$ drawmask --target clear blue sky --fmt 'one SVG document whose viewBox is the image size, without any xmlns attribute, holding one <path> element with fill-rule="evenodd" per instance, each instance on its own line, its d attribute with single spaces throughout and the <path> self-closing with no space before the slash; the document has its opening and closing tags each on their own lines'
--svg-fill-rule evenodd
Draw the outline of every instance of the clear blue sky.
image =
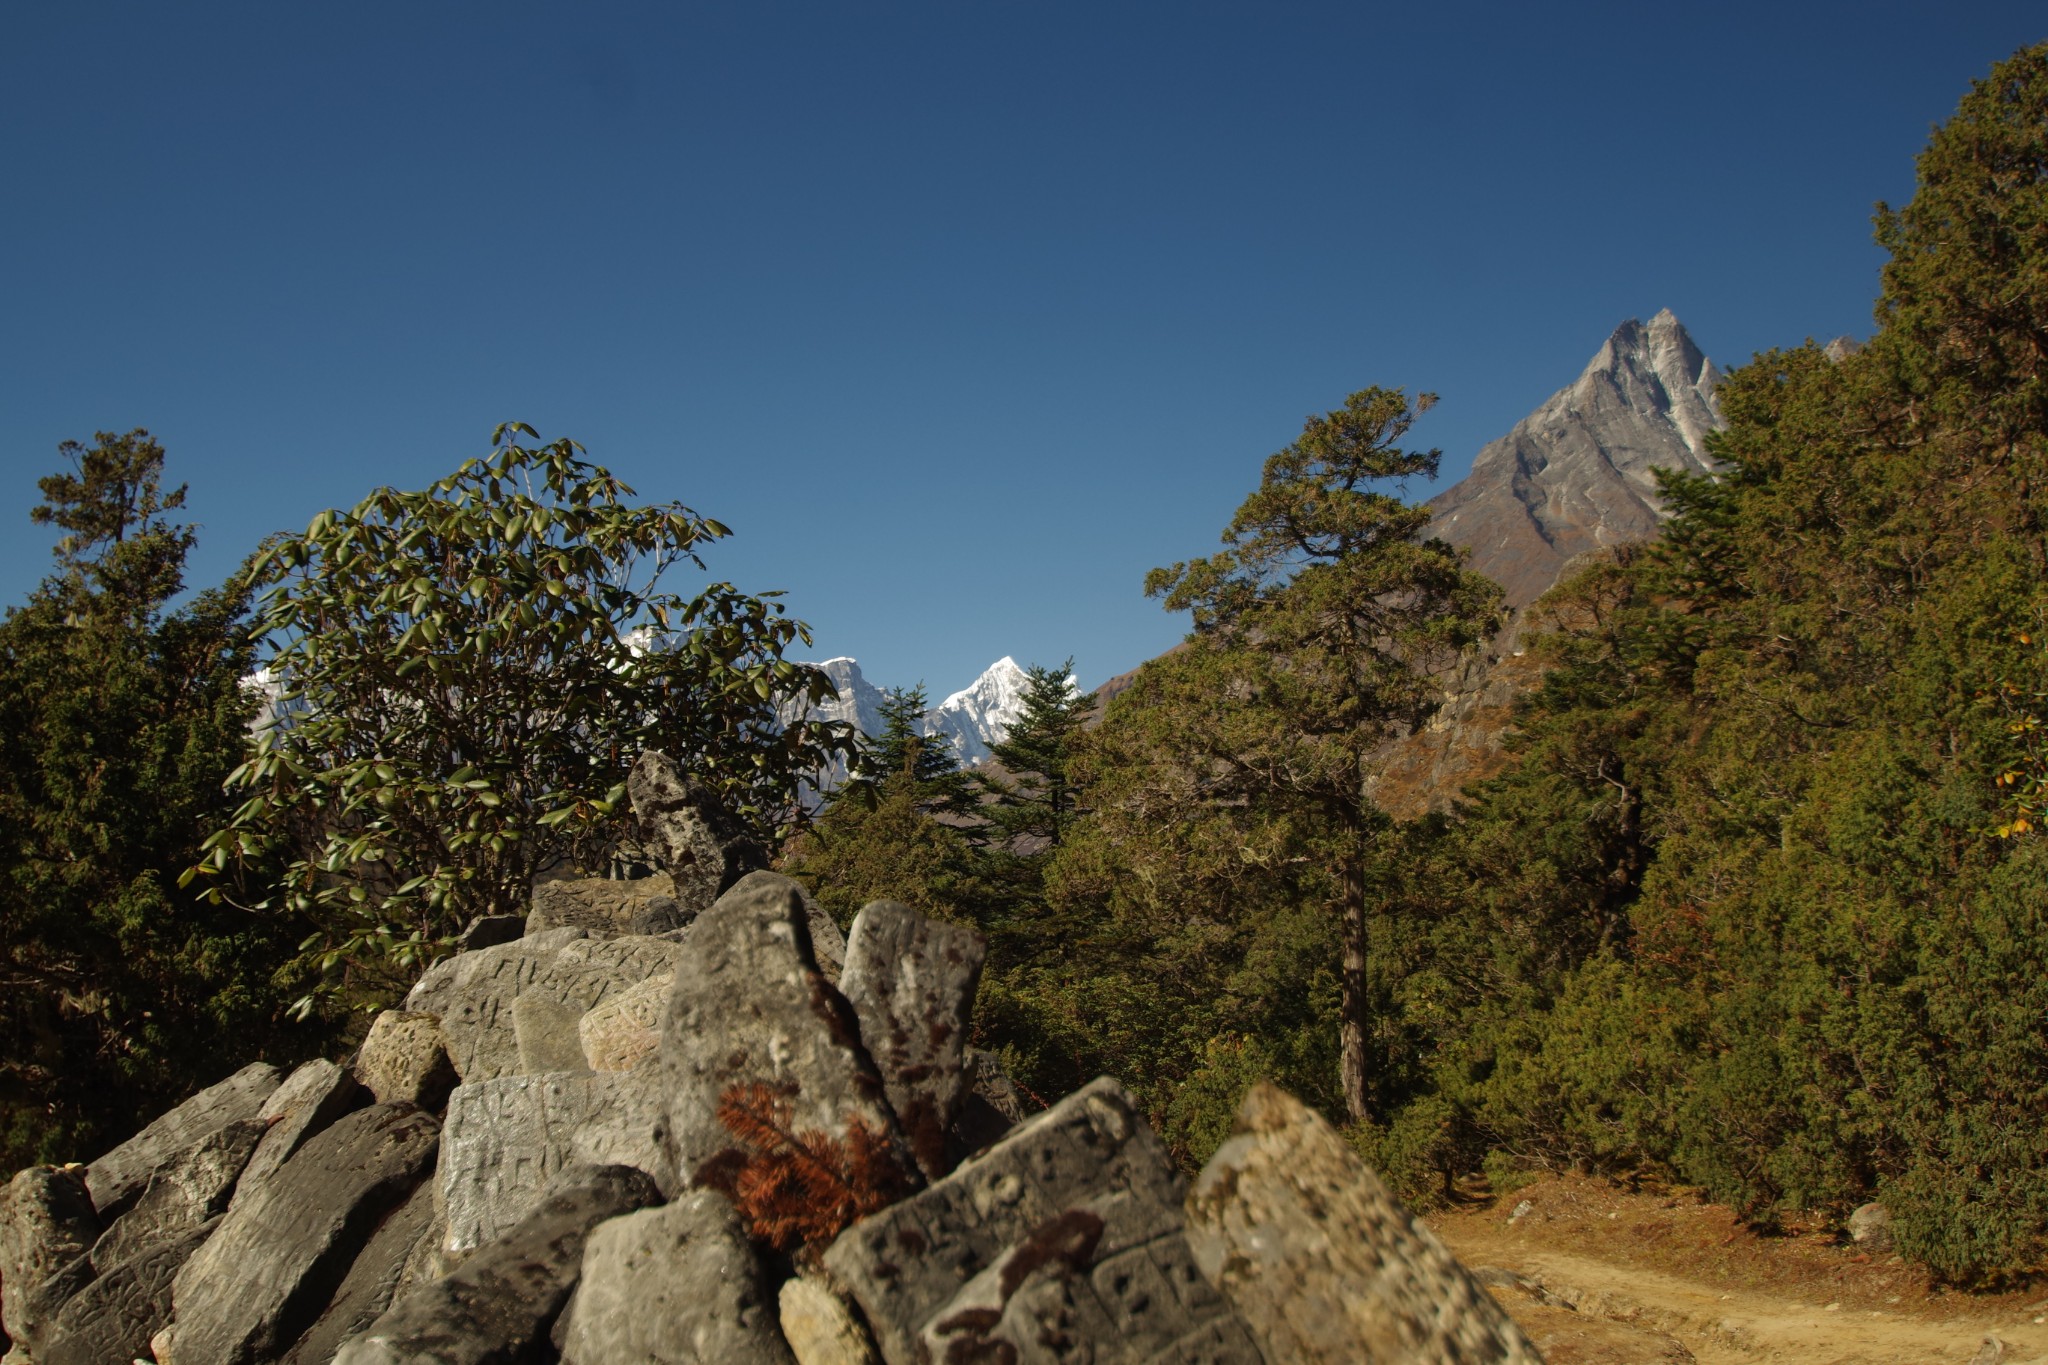
<svg viewBox="0 0 2048 1365">
<path fill-rule="evenodd" d="M 1974 76 L 2048 30 L 2041 3 L 1504 4 L 925 3 L 118 5 L 11 4 L 0 37 L 0 601 L 18 602 L 47 569 L 50 538 L 25 517 L 60 440 L 145 425 L 164 441 L 203 534 L 193 579 L 217 582 L 261 536 L 386 484 L 417 488 L 449 471 L 507 417 L 579 439 L 649 499 L 680 498 L 735 528 L 710 567 L 748 590 L 779 588 L 817 633 L 816 656 L 854 653 L 876 681 L 958 688 L 996 656 L 1076 665 L 1089 686 L 1165 648 L 1184 627 L 1140 594 L 1147 567 L 1207 552 L 1268 453 L 1354 388 L 1387 383 L 1443 395 L 1417 436 L 1444 449 L 1446 478 L 1578 369 L 1617 322 L 1670 306 L 1724 366 L 1770 346 L 1867 330 L 1880 256 L 1868 237 L 1872 201 L 1910 197 L 1913 157 Z"/>
</svg>

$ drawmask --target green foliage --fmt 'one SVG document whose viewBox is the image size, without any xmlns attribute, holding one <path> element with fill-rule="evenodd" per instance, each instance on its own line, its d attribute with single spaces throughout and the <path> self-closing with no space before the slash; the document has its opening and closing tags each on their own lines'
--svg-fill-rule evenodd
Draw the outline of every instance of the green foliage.
<svg viewBox="0 0 2048 1365">
<path fill-rule="evenodd" d="M 276 647 L 269 665 L 298 714 L 262 730 L 229 784 L 243 799 L 193 872 L 212 881 L 255 860 L 286 859 L 286 873 L 254 908 L 303 915 L 315 930 L 303 945 L 327 988 L 356 987 L 373 1000 L 399 986 L 475 915 L 519 909 L 536 873 L 564 861 L 597 866 L 624 832 L 624 773 L 643 748 L 670 752 L 769 844 L 797 817 L 799 782 L 845 749 L 844 734 L 800 720 L 784 722 L 830 692 L 824 675 L 783 658 L 785 647 L 809 636 L 777 603 L 714 581 L 687 600 L 658 586 L 678 564 L 703 568 L 698 549 L 729 532 L 678 503 L 634 507 L 631 490 L 566 440 L 529 448 L 530 427 L 499 427 L 491 452 L 420 493 L 379 489 L 348 512 L 322 512 L 301 536 L 281 538 L 258 558 L 251 581 L 267 590 L 256 625 Z"/>
<path fill-rule="evenodd" d="M 238 681 L 253 659 L 245 593 L 234 587 L 209 591 L 172 610 L 194 533 L 166 516 L 182 506 L 184 489 L 162 489 L 163 449 L 140 430 L 61 447 L 72 471 L 44 478 L 33 521 L 63 529 L 56 572 L 0 623 L 0 953 L 7 1048 L 0 1058 L 0 1157 L 11 1169 L 36 1161 L 73 1160 L 111 1147 L 145 1118 L 259 1053 L 282 1062 L 319 1041 L 285 1026 L 274 976 L 290 953 L 276 926 L 176 890 L 177 873 L 197 856 L 203 833 L 229 810 L 220 786 L 235 762 L 254 706 Z"/>
</svg>

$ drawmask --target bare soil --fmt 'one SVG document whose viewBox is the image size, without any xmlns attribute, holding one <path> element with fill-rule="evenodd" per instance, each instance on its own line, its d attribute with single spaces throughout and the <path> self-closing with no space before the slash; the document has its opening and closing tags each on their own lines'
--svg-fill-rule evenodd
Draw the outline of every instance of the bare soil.
<svg viewBox="0 0 2048 1365">
<path fill-rule="evenodd" d="M 1899 1365 L 1944 1362 L 2011 1365 L 2048 1361 L 2048 1283 L 1997 1296 L 1945 1291 L 1889 1252 L 1874 1254 L 1827 1231 L 1791 1229 L 1781 1236 L 1760 1235 L 1743 1227 L 1730 1210 L 1682 1189 L 1628 1188 L 1588 1178 L 1559 1177 L 1433 1215 L 1427 1220 L 1456 1255 L 1479 1274 L 1552 1365 L 1750 1365 L 1754 1362 L 1813 1362 L 1817 1365 Z"/>
</svg>

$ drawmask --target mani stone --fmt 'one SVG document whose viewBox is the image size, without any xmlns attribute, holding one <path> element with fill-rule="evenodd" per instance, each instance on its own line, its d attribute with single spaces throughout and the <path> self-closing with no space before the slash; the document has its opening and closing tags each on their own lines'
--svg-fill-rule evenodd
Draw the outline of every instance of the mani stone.
<svg viewBox="0 0 2048 1365">
<path fill-rule="evenodd" d="M 608 997 L 583 1015 L 577 1024 L 578 1038 L 585 1064 L 595 1071 L 627 1071 L 656 1049 L 659 1043 L 661 1027 L 676 975 L 672 970 L 652 976 L 619 994 Z"/>
<path fill-rule="evenodd" d="M 86 1255 L 103 1231 L 86 1189 L 83 1168 L 36 1166 L 18 1172 L 7 1187 L 4 1225 L 0 1225 L 0 1318 L 16 1350 L 38 1351 L 47 1327 L 65 1300 L 93 1275 Z"/>
<path fill-rule="evenodd" d="M 50 1345 L 36 1352 L 37 1365 L 109 1365 L 113 1362 L 127 1362 L 151 1354 L 153 1337 L 167 1326 L 172 1316 L 173 1280 L 179 1269 L 212 1233 L 220 1220 L 214 1219 L 159 1241 L 90 1283 L 64 1306 L 52 1328 Z"/>
<path fill-rule="evenodd" d="M 542 882 L 534 888 L 531 909 L 523 926 L 528 935 L 565 926 L 583 927 L 594 935 L 657 934 L 685 926 L 691 917 L 675 898 L 675 883 L 667 873 L 658 872 L 649 877 L 634 879 L 591 878 Z"/>
<path fill-rule="evenodd" d="M 251 1365 L 274 1360 L 319 1318 L 355 1258 L 389 1211 L 411 1194 L 434 1159 L 440 1131 L 431 1117 L 405 1105 L 377 1105 L 349 1114 L 307 1142 L 279 1174 L 251 1198 L 234 1204 L 211 1238 L 184 1264 L 175 1281 L 176 1358 L 180 1365 Z"/>
<path fill-rule="evenodd" d="M 710 787 L 679 774 L 669 756 L 651 749 L 642 753 L 628 775 L 628 792 L 635 814 L 640 843 L 672 878 L 672 894 L 686 923 L 698 916 L 745 875 L 768 865 L 764 850 L 725 814 Z"/>
<path fill-rule="evenodd" d="M 927 1327 L 955 1341 L 954 1357 L 973 1360 L 980 1340 L 994 1358 L 1036 1347 L 1022 1341 L 1041 1329 L 1058 1337 L 1059 1322 L 1036 1315 L 1077 1312 L 1148 1355 L 1127 1356 L 1110 1340 L 1096 1343 L 1097 1359 L 1175 1359 L 1173 1343 L 1186 1342 L 1217 1359 L 1257 1361 L 1225 1304 L 1196 1273 L 1182 1235 L 1182 1187 L 1161 1144 L 1123 1087 L 1105 1076 L 1016 1128 L 1004 1140 L 914 1196 L 873 1214 L 842 1233 L 824 1254 L 824 1266 L 857 1303 L 889 1365 L 917 1362 Z M 1035 1290 L 1020 1305 L 1015 1298 L 1039 1268 L 1056 1272 L 1052 1294 Z"/>
<path fill-rule="evenodd" d="M 591 939 L 584 930 L 572 927 L 548 932 L 495 948 L 456 956 L 432 967 L 407 998 L 407 1008 L 437 1013 L 457 1072 L 465 1083 L 522 1073 L 518 1039 L 511 1010 L 515 1001 L 530 992 L 580 1015 L 611 994 L 620 992 L 659 972 L 672 968 L 681 950 L 678 944 L 654 937 L 630 936 L 607 940 Z"/>
<path fill-rule="evenodd" d="M 987 941 L 973 929 L 935 921 L 899 902 L 879 899 L 863 907 L 852 926 L 839 988 L 858 1018 L 862 1040 L 881 1074 L 889 1102 L 925 1176 L 936 1179 L 952 1167 L 948 1140 L 966 1089 L 963 1061 L 969 1020 Z"/>
<path fill-rule="evenodd" d="M 716 1116 L 722 1100 L 747 1086 L 764 1085 L 789 1102 L 791 1126 L 843 1140 L 855 1123 L 900 1143 L 900 1136 L 874 1064 L 861 1045 L 857 1022 L 847 1002 L 815 969 L 802 898 L 795 883 L 772 872 L 753 872 L 738 882 L 698 919 L 682 949 L 659 1052 L 669 1097 L 669 1135 L 679 1175 L 689 1178 L 710 1158 L 734 1149 L 735 1137 Z M 899 1161 L 907 1169 L 910 1155 L 904 1150 Z"/>
<path fill-rule="evenodd" d="M 1415 1219 L 1321 1117 L 1279 1088 L 1263 1082 L 1251 1087 L 1238 1111 L 1232 1135 L 1204 1168 L 1187 1200 L 1188 1240 L 1205 1275 L 1229 1298 L 1270 1361 L 1330 1362 L 1434 1360 L 1483 1363 L 1540 1361 L 1540 1357 L 1498 1304 L 1419 1220 Z"/>
<path fill-rule="evenodd" d="M 792 1356 L 778 1329 L 774 1300 L 764 1284 L 761 1268 L 731 1205 L 715 1190 L 697 1190 L 668 1205 L 644 1209 L 597 1225 L 584 1247 L 580 1281 L 565 1317 L 561 1365 L 616 1365 L 620 1362 L 793 1365 Z"/>
<path fill-rule="evenodd" d="M 296 1069 L 264 1102 L 257 1117 L 269 1126 L 233 1189 L 235 1202 L 253 1197 L 255 1191 L 272 1179 L 305 1142 L 364 1101 L 364 1090 L 350 1073 L 332 1061 L 319 1058 Z"/>
<path fill-rule="evenodd" d="M 541 992 L 527 991 L 513 1001 L 511 1014 L 520 1074 L 588 1070 L 580 1038 L 579 1023 L 585 1011 L 564 1004 Z"/>
<path fill-rule="evenodd" d="M 800 1274 L 784 1281 L 779 1293 L 779 1319 L 782 1332 L 798 1365 L 879 1365 L 873 1344 L 848 1303 L 829 1284 L 808 1275 Z"/>
<path fill-rule="evenodd" d="M 550 1336 L 550 1330 L 575 1287 L 591 1229 L 655 1201 L 659 1194 L 646 1174 L 626 1167 L 571 1167 L 540 1206 L 445 1277 L 410 1292 L 339 1352 L 333 1365 L 495 1365 L 537 1358 Z"/>
<path fill-rule="evenodd" d="M 173 1242 L 224 1213 L 246 1167 L 267 1131 L 262 1119 L 246 1119 L 226 1126 L 160 1169 L 133 1205 L 112 1223 L 91 1249 L 91 1261 L 98 1275 L 105 1276 L 121 1264 L 151 1250 L 156 1244 Z"/>
<path fill-rule="evenodd" d="M 424 1182 L 380 1224 L 356 1258 L 321 1316 L 283 1357 L 279 1365 L 328 1365 L 344 1343 L 369 1328 L 393 1303 L 419 1241 L 430 1232 L 435 1216 L 435 1198 L 431 1182 Z"/>
<path fill-rule="evenodd" d="M 140 1133 L 90 1164 L 86 1180 L 94 1205 L 102 1217 L 112 1217 L 139 1195 L 156 1169 L 232 1122 L 255 1117 L 263 1101 L 278 1087 L 283 1074 L 269 1064 L 255 1063 L 197 1094 L 148 1125 Z"/>
<path fill-rule="evenodd" d="M 376 1017 L 352 1065 L 353 1075 L 379 1104 L 408 1103 L 429 1111 L 439 1111 L 458 1080 L 437 1015 L 417 1011 L 385 1010 Z"/>
<path fill-rule="evenodd" d="M 665 1193 L 676 1186 L 666 1144 L 666 1102 L 658 1069 L 630 1073 L 565 1073 L 504 1077 L 462 1086 L 451 1094 L 437 1177 L 447 1224 L 443 1249 L 458 1256 L 490 1241 L 535 1208 L 564 1169 L 575 1164 L 629 1166 L 642 1171 Z"/>
</svg>

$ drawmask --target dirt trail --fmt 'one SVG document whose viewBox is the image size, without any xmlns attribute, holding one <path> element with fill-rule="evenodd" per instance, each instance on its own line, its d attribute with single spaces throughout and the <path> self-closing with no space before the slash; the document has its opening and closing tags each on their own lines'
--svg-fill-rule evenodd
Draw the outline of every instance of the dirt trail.
<svg viewBox="0 0 2048 1365">
<path fill-rule="evenodd" d="M 1874 1256 L 1819 1232 L 1762 1238 L 1740 1227 L 1729 1211 L 1679 1192 L 1629 1192 L 1587 1179 L 1545 1180 L 1494 1203 L 1433 1216 L 1429 1222 L 1463 1262 L 1480 1273 L 1552 1365 L 1751 1364 L 1758 1362 L 1813 1362 L 1817 1365 L 1901 1365 L 1940 1362 L 2016 1365 L 2048 1361 L 2048 1302 L 2041 1289 L 1986 1298 L 1942 1293 L 1894 1256 Z"/>
</svg>

